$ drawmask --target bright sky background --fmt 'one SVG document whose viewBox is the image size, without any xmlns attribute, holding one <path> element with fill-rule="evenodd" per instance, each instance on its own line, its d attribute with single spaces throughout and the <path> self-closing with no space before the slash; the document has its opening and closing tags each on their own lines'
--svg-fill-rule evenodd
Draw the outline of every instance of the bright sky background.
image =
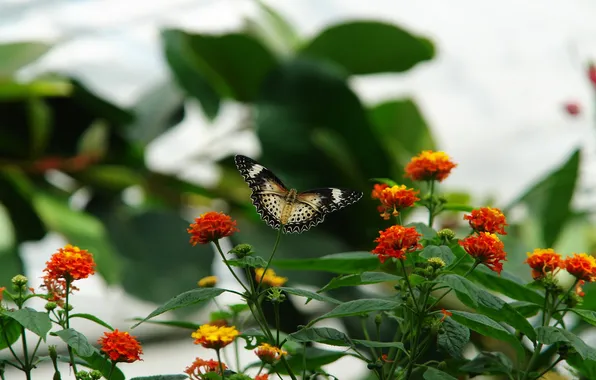
<svg viewBox="0 0 596 380">
<path fill-rule="evenodd" d="M 484 0 L 419 0 L 415 2 L 388 0 L 268 0 L 295 25 L 303 37 L 312 36 L 327 25 L 349 19 L 374 19 L 394 22 L 410 31 L 431 37 L 437 46 L 437 58 L 402 75 L 382 75 L 357 78 L 351 84 L 367 104 L 372 104 L 395 97 L 408 96 L 415 98 L 432 128 L 440 147 L 451 155 L 460 165 L 445 184 L 447 188 L 471 190 L 480 200 L 492 195 L 503 204 L 512 199 L 531 183 L 566 158 L 576 146 L 585 147 L 582 183 L 596 185 L 595 174 L 594 94 L 584 73 L 589 59 L 596 59 L 596 3 L 590 0 Z M 44 71 L 62 71 L 81 77 L 93 90 L 123 106 L 130 106 L 143 93 L 169 76 L 159 43 L 159 30 L 164 27 L 180 27 L 192 30 L 216 32 L 239 28 L 243 17 L 256 15 L 256 6 L 250 0 L 170 0 L 122 1 L 0 0 L 0 41 L 35 40 L 53 42 L 57 45 L 37 63 L 22 72 L 23 79 Z M 215 122 L 217 128 L 207 128 L 206 122 L 191 103 L 187 120 L 150 147 L 148 163 L 156 169 L 177 172 L 199 149 L 206 149 L 221 135 L 234 128 L 238 121 L 239 110 L 235 104 L 226 104 L 225 111 Z M 145 313 L 153 307 L 128 300 L 117 290 L 106 291 L 99 279 L 79 293 L 81 309 L 100 315 L 117 325 L 129 326 L 123 319 Z M 162 351 L 146 350 L 145 362 L 124 368 L 129 376 L 152 374 L 154 368 L 171 373 L 177 372 L 191 361 L 197 349 L 184 340 Z M 43 265 L 35 254 L 36 248 L 62 245 L 58 237 L 50 237 L 40 244 L 29 246 L 25 253 L 31 262 L 31 277 L 36 277 Z M 208 182 L 218 175 L 208 163 L 199 163 L 193 173 L 182 174 Z M 248 136 L 245 141 L 233 143 L 232 148 L 246 153 L 259 151 L 255 141 Z M 579 102 L 583 112 L 575 119 L 564 112 L 563 105 L 569 101 Z M 119 301 L 117 310 L 105 308 Z M 358 379 L 347 374 L 342 379 Z M 39 379 L 49 377 L 38 373 Z"/>
</svg>

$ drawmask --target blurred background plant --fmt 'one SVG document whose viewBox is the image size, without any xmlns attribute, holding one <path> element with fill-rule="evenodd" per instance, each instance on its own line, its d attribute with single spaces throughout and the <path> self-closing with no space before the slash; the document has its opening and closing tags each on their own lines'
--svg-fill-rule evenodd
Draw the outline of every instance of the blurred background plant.
<svg viewBox="0 0 596 380">
<path fill-rule="evenodd" d="M 252 3 L 258 17 L 249 17 L 233 32 L 207 33 L 169 27 L 161 30 L 161 44 L 171 75 L 151 84 L 132 106 L 121 107 L 99 93 L 73 73 L 36 72 L 27 68 L 53 49 L 53 45 L 31 41 L 6 43 L 0 46 L 0 276 L 1 286 L 17 273 L 28 273 L 20 253 L 23 243 L 42 240 L 50 231 L 95 254 L 99 273 L 109 286 L 120 286 L 133 297 L 157 304 L 194 286 L 199 278 L 212 274 L 213 253 L 209 246 L 191 247 L 185 230 L 189 219 L 206 210 L 226 211 L 239 221 L 240 231 L 231 243 L 250 242 L 258 253 L 268 251 L 276 234 L 261 222 L 249 200 L 249 190 L 231 162 L 234 153 L 249 154 L 279 175 L 288 185 L 302 190 L 324 186 L 347 187 L 363 191 L 367 196 L 355 206 L 329 216 L 324 224 L 305 234 L 284 236 L 276 258 L 314 258 L 343 251 L 369 251 L 377 232 L 386 226 L 369 196 L 373 178 L 388 177 L 412 187 L 401 171 L 408 159 L 422 150 L 442 148 L 416 101 L 409 97 L 394 97 L 377 103 L 364 102 L 354 90 L 354 81 L 372 75 L 406 73 L 437 58 L 434 41 L 390 22 L 361 19 L 333 22 L 306 38 L 280 13 L 262 1 Z M 590 207 L 573 207 L 573 198 L 592 191 L 579 186 L 581 148 L 577 147 L 570 155 L 506 204 L 474 196 L 461 187 L 445 194 L 454 203 L 471 206 L 490 205 L 503 208 L 510 224 L 505 242 L 509 257 L 505 268 L 519 275 L 519 282 L 531 280 L 528 269 L 522 264 L 526 253 L 536 247 L 552 247 L 561 252 L 592 252 L 596 242 Z M 209 125 L 188 162 L 175 170 L 159 170 L 146 159 L 151 144 L 168 138 L 168 133 L 188 116 L 197 103 Z M 302 285 L 322 286 L 330 280 L 328 273 L 299 274 L 281 261 L 278 273 Z M 436 227 L 464 228 L 461 212 L 445 213 Z M 189 179 L 188 169 L 203 166 L 215 173 L 210 181 Z M 586 285 L 584 307 L 596 311 L 596 287 Z M 310 317 L 294 310 L 284 322 L 290 330 Z M 582 116 L 578 103 L 564 105 L 570 116 Z M 216 129 L 225 117 L 232 118 L 231 128 Z M 162 153 L 176 156 L 176 144 L 170 144 Z M 350 298 L 357 298 L 367 290 L 351 289 Z M 572 329 L 581 330 L 588 326 L 578 320 Z M 52 252 L 39 252 L 39 257 L 47 257 Z"/>
</svg>

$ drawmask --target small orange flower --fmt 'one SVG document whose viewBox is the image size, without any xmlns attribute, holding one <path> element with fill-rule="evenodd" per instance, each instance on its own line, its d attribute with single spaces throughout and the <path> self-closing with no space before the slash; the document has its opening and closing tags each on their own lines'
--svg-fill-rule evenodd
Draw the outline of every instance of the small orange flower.
<svg viewBox="0 0 596 380">
<path fill-rule="evenodd" d="M 377 245 L 371 253 L 379 255 L 379 259 L 383 264 L 386 259 L 391 257 L 399 259 L 403 259 L 407 253 L 422 249 L 422 246 L 419 242 L 421 236 L 414 227 L 406 227 L 399 225 L 394 225 L 379 233 L 381 234 L 375 241 Z"/>
<path fill-rule="evenodd" d="M 553 249 L 549 248 L 550 249 L 535 249 L 532 253 L 528 252 L 527 255 L 528 257 L 525 262 L 532 268 L 532 277 L 536 280 L 545 276 L 548 272 L 552 272 L 555 274 L 562 268 L 564 268 L 564 263 L 560 254 L 556 253 Z"/>
<path fill-rule="evenodd" d="M 106 332 L 103 337 L 98 340 L 102 351 L 107 354 L 110 359 L 115 362 L 124 362 L 131 363 L 140 360 L 140 356 L 143 352 L 140 344 L 136 339 L 136 337 L 132 336 L 127 332 L 122 332 L 117 329 L 111 332 Z"/>
<path fill-rule="evenodd" d="M 390 360 L 388 359 L 388 355 L 386 354 L 382 354 L 380 359 L 382 362 L 389 363 L 393 363 L 394 361 L 395 360 Z"/>
<path fill-rule="evenodd" d="M 230 327 L 224 326 L 217 326 L 209 324 L 203 324 L 196 331 L 191 334 L 192 338 L 195 338 L 194 344 L 199 344 L 206 348 L 216 349 L 220 349 L 233 342 L 233 341 L 239 334 L 234 325 Z"/>
<path fill-rule="evenodd" d="M 379 209 L 383 218 L 387 220 L 390 218 L 390 213 L 391 211 L 393 216 L 397 216 L 401 210 L 413 206 L 416 201 L 421 200 L 416 195 L 420 192 L 413 189 L 409 189 L 404 185 L 399 186 L 386 187 L 377 195 L 381 203 L 381 207 Z"/>
<path fill-rule="evenodd" d="M 499 208 L 483 207 L 472 211 L 470 215 L 464 215 L 464 220 L 468 220 L 471 228 L 472 228 L 477 232 L 497 233 L 502 235 L 506 235 L 504 227 L 508 225 L 505 217 Z"/>
<path fill-rule="evenodd" d="M 288 278 L 279 276 L 277 276 L 274 270 L 269 267 L 265 273 L 265 268 L 257 268 L 255 271 L 255 278 L 258 283 L 261 282 L 272 287 L 281 287 L 287 282 Z"/>
<path fill-rule="evenodd" d="M 257 375 L 254 380 L 267 380 L 269 379 L 269 375 L 267 374 L 260 374 L 262 375 Z"/>
<path fill-rule="evenodd" d="M 428 150 L 427 151 L 423 151 L 417 156 L 412 158 L 405 168 L 405 175 L 415 181 L 426 181 L 433 180 L 442 181 L 447 178 L 453 168 L 455 168 L 457 165 L 451 161 L 449 156 L 443 152 L 436 152 Z"/>
<path fill-rule="evenodd" d="M 44 279 L 59 279 L 61 278 L 70 281 L 82 279 L 86 278 L 95 273 L 95 263 L 92 254 L 85 250 L 80 249 L 79 247 L 68 244 L 63 248 L 58 249 L 58 252 L 54 253 L 46 264 Z"/>
<path fill-rule="evenodd" d="M 254 351 L 261 361 L 267 364 L 272 364 L 276 362 L 282 358 L 280 357 L 287 355 L 286 351 L 274 346 L 272 346 L 266 343 L 263 343 Z"/>
<path fill-rule="evenodd" d="M 506 255 L 503 244 L 497 235 L 485 232 L 481 232 L 477 235 L 471 235 L 458 243 L 466 250 L 466 252 L 486 266 L 490 269 L 500 274 L 503 268 L 502 261 L 506 261 Z"/>
<path fill-rule="evenodd" d="M 579 280 L 575 288 L 575 292 L 579 297 L 583 297 L 585 296 L 585 292 L 583 292 L 583 288 L 581 288 L 585 285 L 585 281 L 583 280 Z"/>
<path fill-rule="evenodd" d="M 383 190 L 389 187 L 387 184 L 374 184 L 373 189 L 371 194 L 371 198 L 374 199 L 379 199 L 381 194 Z"/>
<path fill-rule="evenodd" d="M 592 282 L 596 281 L 596 258 L 585 253 L 579 253 L 581 254 L 574 253 L 573 256 L 566 258 L 564 263 L 567 271 L 578 279 L 583 280 L 588 282 Z"/>
<path fill-rule="evenodd" d="M 445 309 L 441 309 L 441 312 L 443 315 L 441 319 L 441 323 L 442 322 L 448 317 L 451 317 L 452 315 L 453 314 L 449 311 Z"/>
<path fill-rule="evenodd" d="M 3 293 L 6 289 L 6 287 L 0 287 L 0 301 L 4 300 L 3 299 Z"/>
<path fill-rule="evenodd" d="M 196 358 L 193 363 L 183 371 L 188 375 L 190 379 L 195 380 L 201 380 L 205 378 L 204 376 L 205 374 L 214 372 L 220 375 L 220 362 L 212 359 L 208 360 L 204 360 L 200 358 Z M 224 370 L 228 367 L 223 363 L 221 363 L 221 366 Z"/>
<path fill-rule="evenodd" d="M 236 221 L 232 220 L 231 217 L 223 213 L 213 212 L 208 212 L 203 214 L 199 217 L 195 218 L 195 222 L 191 224 L 187 231 L 191 235 L 190 242 L 194 247 L 197 244 L 207 244 L 210 242 L 219 240 L 219 239 L 233 235 L 233 233 L 239 231 L 236 227 Z"/>
<path fill-rule="evenodd" d="M 66 297 L 66 280 L 61 278 L 56 279 L 52 278 L 48 278 L 47 276 L 43 278 L 43 283 L 41 287 L 46 289 L 47 295 L 45 298 L 50 302 L 56 302 L 60 307 L 64 306 L 64 301 Z M 73 292 L 78 290 L 77 286 L 71 285 L 69 287 L 69 293 L 72 294 Z"/>
</svg>

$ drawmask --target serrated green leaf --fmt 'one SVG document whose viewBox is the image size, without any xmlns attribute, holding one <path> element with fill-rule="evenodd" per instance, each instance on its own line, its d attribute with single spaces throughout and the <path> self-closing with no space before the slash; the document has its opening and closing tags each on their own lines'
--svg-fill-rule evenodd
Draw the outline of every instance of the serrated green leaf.
<svg viewBox="0 0 596 380">
<path fill-rule="evenodd" d="M 463 351 L 470 338 L 470 332 L 468 328 L 450 318 L 446 318 L 443 322 L 437 338 L 437 345 L 451 356 L 458 359 L 463 357 Z"/>
<path fill-rule="evenodd" d="M 341 275 L 332 279 L 329 283 L 319 290 L 318 292 L 322 292 L 348 286 L 355 286 L 373 284 L 392 281 L 399 281 L 402 277 L 383 272 L 364 272 L 360 274 Z"/>
<path fill-rule="evenodd" d="M 571 345 L 583 359 L 596 360 L 596 349 L 589 346 L 580 338 L 571 332 L 564 329 L 551 326 L 541 326 L 536 329 L 537 333 L 537 341 L 547 345 L 550 345 L 556 343 L 563 343 Z"/>
<path fill-rule="evenodd" d="M 596 313 L 595 311 L 582 309 L 572 308 L 571 311 L 579 316 L 585 321 L 592 325 L 596 326 Z"/>
<path fill-rule="evenodd" d="M 418 232 L 422 235 L 424 239 L 429 240 L 431 240 L 437 236 L 437 232 L 432 228 L 425 224 L 416 222 L 417 223 L 410 223 L 405 226 L 408 227 L 415 227 Z"/>
<path fill-rule="evenodd" d="M 511 308 L 512 307 L 518 312 L 522 315 L 527 318 L 535 316 L 542 308 L 541 306 L 530 302 L 520 301 L 516 301 L 518 302 L 514 302 L 510 303 Z"/>
<path fill-rule="evenodd" d="M 317 293 L 302 289 L 296 288 L 284 287 L 279 288 L 285 292 L 297 296 L 304 297 L 309 299 L 313 299 L 324 302 L 327 302 L 338 305 L 342 303 L 342 302 L 331 297 L 322 295 Z"/>
<path fill-rule="evenodd" d="M 455 260 L 455 256 L 449 247 L 444 245 L 438 246 L 431 245 L 424 248 L 420 254 L 421 257 L 428 259 L 434 257 L 440 258 L 448 266 Z"/>
<path fill-rule="evenodd" d="M 301 260 L 299 259 L 274 260 L 273 263 L 276 267 L 284 269 L 301 270 L 315 270 L 341 274 L 350 274 L 376 270 L 379 266 L 379 261 L 377 257 L 368 252 L 348 252 L 328 255 L 318 258 Z"/>
<path fill-rule="evenodd" d="M 248 267 L 255 268 L 265 268 L 267 265 L 267 261 L 259 256 L 252 255 L 250 256 L 246 256 L 242 258 L 238 259 L 232 259 L 228 260 L 228 265 L 235 266 L 244 268 Z"/>
<path fill-rule="evenodd" d="M 424 372 L 423 377 L 426 380 L 457 380 L 457 379 L 447 373 L 431 367 L 427 367 L 426 371 Z"/>
<path fill-rule="evenodd" d="M 288 335 L 288 339 L 300 343 L 314 342 L 338 346 L 351 346 L 351 340 L 347 335 L 340 331 L 335 329 L 326 327 L 316 328 L 311 327 L 302 329 L 294 333 Z"/>
<path fill-rule="evenodd" d="M 362 315 L 377 311 L 386 311 L 393 310 L 402 304 L 395 301 L 379 299 L 361 299 L 342 303 L 329 312 L 311 321 L 308 325 L 311 325 L 318 321 L 325 319 Z"/>
<path fill-rule="evenodd" d="M 489 375 L 496 374 L 510 374 L 513 368 L 513 364 L 507 356 L 500 352 L 482 352 L 472 360 L 460 367 L 460 370 L 469 373 Z"/>
<path fill-rule="evenodd" d="M 427 281 L 426 278 L 423 277 L 417 274 L 413 273 L 408 276 L 409 281 L 411 286 L 414 287 L 418 285 L 422 284 Z"/>
<path fill-rule="evenodd" d="M 91 357 L 96 351 L 87 340 L 86 336 L 75 330 L 71 328 L 67 329 L 54 332 L 50 335 L 54 335 L 60 337 L 65 343 L 76 351 L 79 356 L 86 358 Z"/>
<path fill-rule="evenodd" d="M 45 341 L 47 333 L 51 330 L 52 324 L 48 314 L 43 312 L 39 312 L 31 308 L 26 307 L 22 309 L 13 311 L 7 310 L 1 313 L 17 321 L 20 325 L 36 334 Z"/>
</svg>

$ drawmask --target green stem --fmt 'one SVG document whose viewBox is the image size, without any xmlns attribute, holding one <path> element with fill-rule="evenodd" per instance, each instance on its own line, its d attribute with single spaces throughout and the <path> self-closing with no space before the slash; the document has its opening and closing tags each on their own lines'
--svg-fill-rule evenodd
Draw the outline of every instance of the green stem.
<svg viewBox="0 0 596 380">
<path fill-rule="evenodd" d="M 535 347 L 531 358 L 525 370 L 523 375 L 522 380 L 527 380 L 531 370 L 539 356 L 542 349 L 543 345 L 542 343 L 538 343 Z M 548 326 L 550 322 L 551 316 L 552 315 L 551 311 L 555 310 L 556 306 L 551 310 L 548 306 L 548 299 L 551 293 L 547 290 L 545 294 L 545 300 L 543 313 L 542 326 Z"/>
<path fill-rule="evenodd" d="M 451 288 L 447 290 L 446 290 L 434 303 L 425 310 L 430 310 L 436 306 L 444 297 L 450 293 L 452 289 Z M 475 262 L 470 268 L 463 276 L 464 278 L 468 276 L 480 263 L 479 261 L 475 261 Z"/>
<path fill-rule="evenodd" d="M 5 326 L 3 320 L 0 318 L 3 336 L 5 341 L 8 345 L 8 347 L 10 351 L 15 359 L 19 364 L 22 367 L 16 367 L 23 371 L 25 370 L 25 367 L 23 363 L 17 355 L 13 349 L 11 344 L 7 343 L 11 341 L 8 338 Z"/>
<path fill-rule="evenodd" d="M 435 206 L 433 197 L 434 193 L 435 182 L 436 181 L 432 180 L 429 183 L 429 201 L 430 203 L 428 207 L 429 213 L 429 220 L 428 224 L 431 229 L 433 224 L 434 218 L 434 214 Z"/>
<path fill-rule="evenodd" d="M 40 344 L 42 340 L 42 338 L 39 338 L 37 343 L 31 356 L 33 358 L 34 358 L 40 346 Z"/>
<path fill-rule="evenodd" d="M 542 378 L 542 376 L 553 369 L 559 362 L 563 360 L 563 359 L 564 358 L 560 357 L 555 361 L 548 367 L 544 370 L 534 379 L 532 380 L 537 380 Z"/>
<path fill-rule="evenodd" d="M 26 333 L 25 328 L 21 326 L 21 337 L 23 349 L 24 361 L 24 371 L 26 375 L 26 379 L 29 380 L 31 379 L 31 371 L 32 369 L 29 361 L 29 357 L 27 343 Z"/>
<path fill-rule="evenodd" d="M 115 361 L 112 361 L 109 373 L 107 379 L 107 380 L 111 380 L 114 370 L 117 364 Z"/>
<path fill-rule="evenodd" d="M 222 361 L 221 362 L 220 348 L 216 349 L 216 353 L 217 357 L 222 380 L 225 380 L 225 374 Z"/>
<path fill-rule="evenodd" d="M 71 279 L 66 278 L 65 297 L 65 320 L 66 328 L 68 329 L 70 328 L 69 309 L 69 295 L 70 291 Z M 75 377 L 76 378 L 78 372 L 77 369 L 73 349 L 69 344 L 67 347 L 69 354 L 70 359 Z"/>
<path fill-rule="evenodd" d="M 361 326 L 364 336 L 366 340 L 371 341 L 370 335 L 366 324 L 367 320 L 367 317 L 361 317 Z M 376 360 L 379 356 L 375 348 L 371 346 L 370 351 L 372 355 L 372 361 Z"/>
<path fill-rule="evenodd" d="M 276 337 L 275 346 L 279 348 L 280 340 L 280 317 L 279 306 L 279 302 L 275 301 L 274 304 L 275 323 L 276 325 Z"/>
<path fill-rule="evenodd" d="M 415 296 L 408 277 L 403 259 L 398 259 L 402 268 L 403 273 L 405 281 L 407 285 L 414 304 L 417 313 L 420 312 Z"/>
<path fill-rule="evenodd" d="M 246 292 L 249 292 L 249 290 L 239 278 L 229 264 L 220 246 L 219 241 L 218 242 L 217 240 L 213 242 L 217 249 L 217 250 L 221 257 L 224 263 L 230 272 L 233 276 Z"/>
<path fill-rule="evenodd" d="M 257 286 L 257 293 L 258 293 L 262 285 L 262 283 L 266 273 L 269 268 L 280 241 L 281 235 L 282 235 L 284 226 L 282 225 L 281 225 L 278 231 L 275 243 L 271 254 L 268 260 L 262 276 L 261 277 Z"/>
</svg>

